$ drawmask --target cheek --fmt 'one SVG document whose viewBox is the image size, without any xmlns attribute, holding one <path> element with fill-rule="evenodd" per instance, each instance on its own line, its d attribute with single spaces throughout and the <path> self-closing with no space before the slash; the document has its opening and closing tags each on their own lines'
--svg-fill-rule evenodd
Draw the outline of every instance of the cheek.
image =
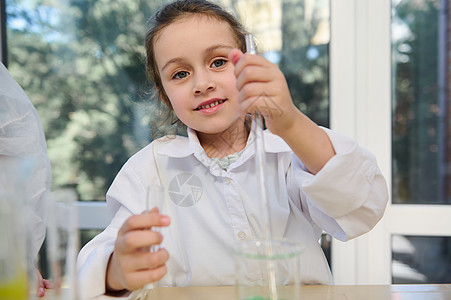
<svg viewBox="0 0 451 300">
<path fill-rule="evenodd" d="M 168 91 L 167 90 L 167 95 L 171 104 L 173 110 L 176 115 L 183 121 L 184 121 L 184 114 L 185 116 L 190 108 L 189 105 L 190 102 L 188 98 L 187 100 L 187 94 L 182 90 L 184 89 L 173 89 Z"/>
<path fill-rule="evenodd" d="M 180 89 L 176 88 L 175 88 L 169 84 L 162 83 L 162 85 L 168 98 L 170 103 L 174 109 L 174 111 L 176 106 L 177 106 L 178 101 L 177 101 L 182 93 L 181 93 Z"/>
</svg>

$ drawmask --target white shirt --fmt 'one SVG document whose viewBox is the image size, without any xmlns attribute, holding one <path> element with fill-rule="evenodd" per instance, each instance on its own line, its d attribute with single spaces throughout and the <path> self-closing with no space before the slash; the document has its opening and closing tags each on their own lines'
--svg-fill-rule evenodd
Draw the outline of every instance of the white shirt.
<svg viewBox="0 0 451 300">
<path fill-rule="evenodd" d="M 133 214 L 138 214 L 145 210 L 146 188 L 149 184 L 161 184 L 166 192 L 162 206 L 163 212 L 171 217 L 171 225 L 161 231 L 164 237 L 162 246 L 168 250 L 170 258 L 167 264 L 168 274 L 159 282 L 160 286 L 182 286 L 233 285 L 235 272 L 231 247 L 242 240 L 255 238 L 256 226 L 252 220 L 261 218 L 261 202 L 259 198 L 259 182 L 256 173 L 252 133 L 239 159 L 224 171 L 205 154 L 193 130 L 188 129 L 188 138 L 179 136 L 156 140 L 128 160 L 115 179 L 107 194 L 108 205 L 114 217 L 110 225 L 82 249 L 78 257 L 79 278 L 84 299 L 105 293 L 105 275 L 108 259 L 113 250 L 118 230 L 126 219 Z M 283 140 L 266 130 L 264 134 L 265 151 L 264 156 L 267 193 L 271 203 L 270 216 L 273 228 L 273 236 L 286 238 L 302 244 L 305 248 L 301 256 L 301 281 L 306 284 L 328 284 L 333 282 L 328 265 L 318 241 L 323 229 L 339 240 L 345 241 L 365 233 L 372 229 L 382 216 L 388 199 L 387 186 L 373 155 L 348 138 L 325 128 L 337 154 L 315 175 L 308 173 L 299 160 Z"/>
<path fill-rule="evenodd" d="M 14 184 L 20 184 L 19 191 L 26 193 L 25 197 L 29 200 L 26 204 L 28 214 L 25 218 L 32 230 L 32 243 L 31 247 L 32 257 L 36 256 L 45 237 L 45 207 L 44 198 L 50 191 L 52 177 L 49 159 L 46 150 L 46 142 L 43 129 L 36 110 L 23 90 L 10 74 L 4 65 L 0 63 L 0 193 L 9 193 L 8 189 L 13 188 Z M 22 174 L 18 174 L 17 165 L 10 164 L 14 159 L 30 163 L 29 170 L 25 170 Z M 17 182 L 19 178 L 25 182 Z M 12 192 L 18 195 L 18 190 Z"/>
</svg>

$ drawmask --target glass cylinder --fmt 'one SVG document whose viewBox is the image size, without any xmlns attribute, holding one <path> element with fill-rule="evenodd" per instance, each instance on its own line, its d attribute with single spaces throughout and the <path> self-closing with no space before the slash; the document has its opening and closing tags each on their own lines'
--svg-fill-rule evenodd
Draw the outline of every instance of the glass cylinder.
<svg viewBox="0 0 451 300">
<path fill-rule="evenodd" d="M 238 243 L 234 248 L 234 252 L 236 268 L 236 283 L 237 299 L 242 300 L 255 300 L 259 299 L 282 300 L 300 300 L 300 257 L 303 248 L 298 244 L 285 240 L 270 240 L 272 241 L 259 240 L 255 241 L 243 241 Z"/>
<path fill-rule="evenodd" d="M 27 236 L 26 225 L 21 204 L 20 193 L 14 194 L 9 190 L 4 188 L 5 186 L 0 184 L 0 212 L 0 294 L 3 299 L 18 299 L 16 300 L 28 299 L 28 279 L 29 267 L 27 257 Z"/>
</svg>

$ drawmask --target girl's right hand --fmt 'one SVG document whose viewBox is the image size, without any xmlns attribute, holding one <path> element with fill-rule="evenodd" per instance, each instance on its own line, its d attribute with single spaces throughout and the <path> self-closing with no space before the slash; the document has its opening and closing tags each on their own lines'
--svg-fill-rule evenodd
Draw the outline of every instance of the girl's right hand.
<svg viewBox="0 0 451 300">
<path fill-rule="evenodd" d="M 160 249 L 154 253 L 149 250 L 151 246 L 161 244 L 163 237 L 159 232 L 150 229 L 154 226 L 161 227 L 170 225 L 170 219 L 168 216 L 159 214 L 158 208 L 153 208 L 150 212 L 146 212 L 139 215 L 133 215 L 126 220 L 120 229 L 115 243 L 115 247 L 107 266 L 106 283 L 106 292 L 113 292 L 125 289 L 130 291 L 138 289 L 149 283 L 158 281 L 167 273 L 166 264 L 170 254 L 164 249 Z"/>
</svg>

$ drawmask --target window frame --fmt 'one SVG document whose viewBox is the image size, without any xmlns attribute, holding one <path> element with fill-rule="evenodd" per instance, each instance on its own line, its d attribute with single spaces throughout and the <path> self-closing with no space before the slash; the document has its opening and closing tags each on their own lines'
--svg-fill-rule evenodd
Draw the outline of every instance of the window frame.
<svg viewBox="0 0 451 300">
<path fill-rule="evenodd" d="M 6 49 L 7 45 L 6 26 L 6 0 L 0 0 L 0 59 L 5 66 L 7 67 L 7 53 Z"/>
<path fill-rule="evenodd" d="M 346 0 L 344 1 L 331 1 L 331 44 L 330 59 L 331 71 L 330 75 L 331 85 L 331 128 L 352 137 L 361 145 L 375 154 L 380 168 L 386 179 L 391 199 L 392 174 L 391 169 L 391 32 L 391 0 L 376 1 L 370 0 Z M 390 200 L 383 218 L 370 233 L 345 243 L 336 240 L 332 241 L 332 269 L 336 284 L 391 284 L 392 278 L 391 270 L 392 262 L 391 236 L 395 234 L 404 235 L 433 236 L 451 236 L 451 205 L 422 205 L 392 204 Z M 339 76 L 345 72 L 347 76 Z"/>
</svg>

